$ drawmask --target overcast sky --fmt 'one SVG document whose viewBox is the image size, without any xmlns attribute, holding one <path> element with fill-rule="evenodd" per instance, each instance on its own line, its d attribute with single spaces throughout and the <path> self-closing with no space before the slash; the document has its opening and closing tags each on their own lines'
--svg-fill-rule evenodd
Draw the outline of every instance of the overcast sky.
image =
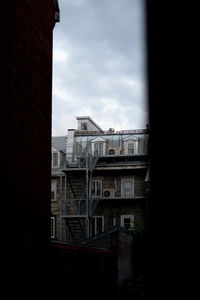
<svg viewBox="0 0 200 300">
<path fill-rule="evenodd" d="M 53 94 L 52 98 L 53 102 L 52 113 L 52 135 L 57 136 L 66 135 L 69 128 L 77 128 L 77 123 L 76 116 L 89 116 L 104 130 L 111 128 L 117 130 L 136 129 L 145 128 L 148 121 L 148 111 L 146 91 L 146 44 L 145 37 L 144 0 L 59 0 L 60 12 L 60 23 L 56 23 L 53 34 Z"/>
</svg>

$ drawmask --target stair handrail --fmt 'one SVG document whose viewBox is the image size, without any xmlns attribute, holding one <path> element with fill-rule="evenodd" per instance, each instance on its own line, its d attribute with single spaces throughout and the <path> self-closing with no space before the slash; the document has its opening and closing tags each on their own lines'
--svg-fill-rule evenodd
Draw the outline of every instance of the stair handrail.
<svg viewBox="0 0 200 300">
<path fill-rule="evenodd" d="M 98 155 L 100 154 L 93 156 L 91 157 L 95 159 L 93 160 L 92 160 L 91 173 L 93 171 L 98 161 L 100 156 Z"/>
</svg>

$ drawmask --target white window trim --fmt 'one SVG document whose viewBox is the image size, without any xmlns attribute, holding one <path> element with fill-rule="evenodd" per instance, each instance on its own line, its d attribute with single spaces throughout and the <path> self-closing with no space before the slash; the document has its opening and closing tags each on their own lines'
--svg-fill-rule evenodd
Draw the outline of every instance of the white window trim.
<svg viewBox="0 0 200 300">
<path fill-rule="evenodd" d="M 97 232 L 97 218 L 101 218 L 102 220 L 102 232 L 104 232 L 104 216 L 93 216 L 92 218 L 96 219 L 95 220 L 94 222 L 95 226 L 94 231 L 96 236 Z"/>
<path fill-rule="evenodd" d="M 103 193 L 102 186 L 102 180 L 92 180 L 92 184 L 94 182 L 99 182 L 101 185 L 101 189 L 100 198 L 102 198 L 102 191 Z M 100 196 L 92 196 L 92 185 L 91 187 L 91 195 L 93 198 L 98 197 Z"/>
<path fill-rule="evenodd" d="M 128 179 L 121 179 L 121 197 L 130 198 L 134 197 L 134 179 L 126 178 Z M 125 181 L 132 181 L 133 182 L 133 186 L 132 195 L 130 196 L 129 197 L 124 195 L 124 192 L 123 185 Z"/>
<path fill-rule="evenodd" d="M 54 239 L 55 239 L 56 235 L 56 217 L 55 216 L 51 216 L 51 238 Z M 52 226 L 52 222 L 53 220 L 53 224 Z"/>
<path fill-rule="evenodd" d="M 128 219 L 126 218 L 130 219 L 130 225 L 131 223 L 130 228 L 129 230 L 133 228 L 134 228 L 134 215 L 121 215 L 121 227 L 124 227 L 124 219 Z"/>
<path fill-rule="evenodd" d="M 60 152 L 58 151 L 53 150 L 52 153 L 52 168 L 59 168 L 60 166 Z M 58 154 L 58 165 L 56 166 L 53 165 L 53 154 L 56 153 Z"/>
<path fill-rule="evenodd" d="M 132 139 L 124 141 L 125 147 L 124 146 L 125 150 L 125 154 L 129 155 L 128 154 L 128 144 L 133 144 L 134 146 L 134 151 L 133 155 L 138 154 L 138 140 L 135 140 Z"/>
<path fill-rule="evenodd" d="M 54 191 L 54 199 L 51 199 L 51 201 L 56 201 L 57 199 L 57 181 L 56 180 L 52 180 L 51 183 L 51 191 Z M 52 188 L 53 186 L 54 184 L 54 188 Z"/>
<path fill-rule="evenodd" d="M 91 141 L 92 147 L 92 153 L 94 156 L 94 144 L 96 143 L 100 144 L 98 143 L 103 143 L 103 155 L 105 155 L 106 151 L 106 140 L 99 137 Z"/>
<path fill-rule="evenodd" d="M 102 143 L 103 145 L 103 151 L 102 155 L 105 155 L 106 146 L 106 142 L 100 141 L 96 142 L 92 142 L 92 154 L 94 155 L 95 150 L 94 150 L 95 148 L 95 144 L 98 144 L 98 155 L 99 153 L 99 144 Z"/>
</svg>

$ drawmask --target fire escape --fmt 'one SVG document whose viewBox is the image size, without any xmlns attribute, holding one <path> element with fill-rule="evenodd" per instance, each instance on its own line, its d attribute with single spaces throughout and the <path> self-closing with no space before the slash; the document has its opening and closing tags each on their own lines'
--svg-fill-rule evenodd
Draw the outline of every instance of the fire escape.
<svg viewBox="0 0 200 300">
<path fill-rule="evenodd" d="M 63 220 L 65 220 L 64 224 L 65 228 L 65 236 L 67 228 L 74 242 L 78 243 L 90 237 L 92 232 L 92 217 L 99 201 L 99 197 L 93 197 L 91 191 L 92 173 L 99 158 L 99 156 L 94 156 L 87 152 L 89 151 L 84 151 L 78 156 L 76 161 L 69 163 L 66 161 L 65 169 L 62 170 L 65 175 L 65 188 L 69 189 L 65 193 L 64 201 L 61 200 L 61 224 L 63 224 Z"/>
</svg>

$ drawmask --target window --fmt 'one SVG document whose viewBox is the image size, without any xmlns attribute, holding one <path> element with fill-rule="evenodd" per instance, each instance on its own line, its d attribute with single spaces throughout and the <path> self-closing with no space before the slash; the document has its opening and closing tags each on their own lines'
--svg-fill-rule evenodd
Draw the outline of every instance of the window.
<svg viewBox="0 0 200 300">
<path fill-rule="evenodd" d="M 51 200 L 53 201 L 55 198 L 55 192 L 53 191 L 51 191 Z"/>
<path fill-rule="evenodd" d="M 55 233 L 56 225 L 55 218 L 56 220 L 55 216 L 51 216 L 51 237 L 53 240 L 56 236 Z"/>
<path fill-rule="evenodd" d="M 134 180 L 132 179 L 123 179 L 121 182 L 121 196 L 124 197 L 134 197 Z"/>
<path fill-rule="evenodd" d="M 81 130 L 87 130 L 87 123 L 81 123 Z"/>
<path fill-rule="evenodd" d="M 92 192 L 91 190 L 92 197 L 102 197 L 102 182 L 98 180 L 94 180 L 93 182 L 92 180 Z"/>
<path fill-rule="evenodd" d="M 99 137 L 95 138 L 95 139 L 91 141 L 92 145 L 92 154 L 95 155 L 105 155 L 106 144 L 106 140 L 101 138 L 102 137 Z"/>
<path fill-rule="evenodd" d="M 92 235 L 96 235 L 100 233 L 104 232 L 104 217 L 102 216 L 93 216 L 92 219 Z"/>
<path fill-rule="evenodd" d="M 121 226 L 125 228 L 126 229 L 132 229 L 134 226 L 134 216 L 132 215 L 122 215 L 121 218 Z"/>
<path fill-rule="evenodd" d="M 124 154 L 133 155 L 139 154 L 138 153 L 138 138 L 129 137 L 125 139 L 124 140 Z"/>
<path fill-rule="evenodd" d="M 51 180 L 51 201 L 56 201 L 57 199 L 57 183 L 54 179 L 52 182 Z"/>
<path fill-rule="evenodd" d="M 53 152 L 52 155 L 52 166 L 54 167 L 58 167 L 58 152 Z"/>
<path fill-rule="evenodd" d="M 94 146 L 94 155 L 103 155 L 103 150 L 104 146 L 103 148 L 103 142 L 98 142 L 100 143 L 95 143 Z"/>
<path fill-rule="evenodd" d="M 132 143 L 128 143 L 128 154 L 134 154 L 134 144 Z"/>
<path fill-rule="evenodd" d="M 81 144 L 77 142 L 76 145 L 76 154 L 79 155 L 81 154 L 82 150 L 82 145 Z"/>
</svg>

